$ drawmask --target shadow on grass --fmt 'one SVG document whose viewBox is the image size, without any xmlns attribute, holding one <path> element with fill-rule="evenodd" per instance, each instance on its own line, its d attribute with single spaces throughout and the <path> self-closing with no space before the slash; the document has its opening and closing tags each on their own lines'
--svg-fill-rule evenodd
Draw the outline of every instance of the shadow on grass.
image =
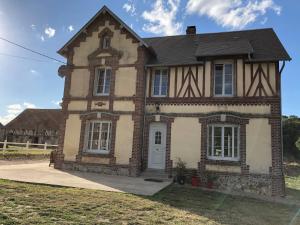
<svg viewBox="0 0 300 225">
<path fill-rule="evenodd" d="M 187 212 L 215 222 L 219 224 L 242 224 L 246 225 L 250 224 L 261 225 L 278 224 L 282 225 L 287 224 L 288 225 L 300 224 L 300 218 L 298 214 L 297 215 L 299 208 L 294 205 L 281 204 L 268 202 L 247 197 L 236 196 L 215 192 L 202 190 L 198 188 L 194 188 L 188 185 L 183 186 L 172 184 L 159 192 L 153 196 L 145 196 L 137 195 L 137 197 L 149 200 Z M 85 173 L 74 171 L 64 171 L 74 175 L 101 184 L 127 192 L 132 192 L 132 188 L 139 189 L 132 183 L 131 185 L 123 186 L 116 182 L 112 182 L 109 180 L 102 180 L 93 173 Z M 287 189 L 294 196 L 300 196 L 300 190 Z M 157 185 L 157 183 L 154 184 L 149 181 L 149 186 L 153 185 Z M 114 175 L 111 179 L 117 179 Z"/>
<path fill-rule="evenodd" d="M 221 224 L 254 224 L 259 225 L 278 224 L 282 225 L 287 224 L 291 225 L 300 224 L 300 218 L 298 214 L 299 208 L 292 205 L 288 205 L 263 201 L 246 197 L 235 196 L 219 193 L 218 192 L 204 191 L 200 189 L 187 186 L 184 187 L 173 184 L 148 199 L 180 209 L 185 210 L 191 213 L 206 217 Z"/>
</svg>

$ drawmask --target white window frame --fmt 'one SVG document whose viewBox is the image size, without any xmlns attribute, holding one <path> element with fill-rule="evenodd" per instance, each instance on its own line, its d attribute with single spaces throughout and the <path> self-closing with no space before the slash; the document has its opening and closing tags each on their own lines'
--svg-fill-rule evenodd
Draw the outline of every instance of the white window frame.
<svg viewBox="0 0 300 225">
<path fill-rule="evenodd" d="M 155 69 L 154 70 L 154 75 L 151 82 L 152 82 L 152 96 L 155 97 L 166 97 L 168 94 L 169 89 L 168 91 L 169 80 L 167 80 L 167 87 L 166 94 L 161 94 L 162 90 L 162 82 L 163 72 L 161 71 L 166 70 L 167 72 L 167 78 L 168 76 L 168 72 L 169 74 L 168 68 L 157 68 Z M 160 71 L 160 78 L 159 89 L 159 93 L 158 95 L 154 93 L 155 76 L 156 75 L 155 73 L 156 71 Z"/>
<path fill-rule="evenodd" d="M 239 161 L 240 159 L 240 127 L 239 125 L 215 124 L 211 124 L 207 126 L 207 157 L 208 159 L 217 160 L 235 161 Z M 234 155 L 234 148 L 235 144 L 234 139 L 234 128 L 237 128 L 237 156 L 235 157 L 224 157 L 224 129 L 226 127 L 228 127 L 232 128 L 232 148 L 231 150 L 233 154 L 231 155 Z M 221 127 L 221 138 L 222 156 L 214 156 L 214 135 L 215 127 Z M 212 132 L 211 139 L 212 137 L 211 143 L 212 143 L 210 147 L 209 144 L 210 139 L 209 141 L 210 136 L 209 127 L 212 127 Z M 211 148 L 212 155 L 210 157 L 209 152 L 209 148 Z"/>
<path fill-rule="evenodd" d="M 214 66 L 214 96 L 219 97 L 233 97 L 234 95 L 234 72 L 234 67 L 233 63 L 229 62 L 227 64 L 227 62 L 225 63 L 215 63 Z M 232 69 L 232 75 L 231 73 L 232 78 L 231 87 L 231 94 L 225 94 L 225 65 L 231 65 Z M 216 94 L 216 67 L 217 65 L 221 65 L 223 66 L 222 77 L 222 94 Z"/>
<path fill-rule="evenodd" d="M 110 121 L 105 121 L 93 120 L 89 120 L 86 126 L 86 135 L 85 148 L 85 152 L 89 153 L 102 154 L 109 154 L 110 152 L 111 133 L 112 127 L 112 122 Z M 89 149 L 88 147 L 90 142 L 92 141 L 89 136 L 90 124 L 92 124 L 92 128 L 91 135 L 93 135 L 94 125 L 96 123 L 100 123 L 100 129 L 98 143 L 98 148 L 96 149 Z M 107 150 L 100 149 L 101 143 L 102 129 L 102 125 L 105 123 L 109 124 L 108 125 L 108 131 L 107 138 L 106 142 Z M 91 147 L 91 144 L 90 145 Z"/>
<path fill-rule="evenodd" d="M 111 85 L 112 72 L 111 68 L 107 67 L 99 67 L 95 68 L 95 73 L 94 90 L 94 96 L 109 96 L 110 92 L 110 87 L 111 89 L 110 85 Z M 99 75 L 99 70 L 104 70 L 104 75 L 103 88 L 102 92 L 99 93 L 97 92 L 99 80 L 100 74 Z M 111 70 L 110 77 L 111 75 L 109 84 L 106 84 L 106 82 L 107 70 Z M 106 85 L 109 85 L 109 92 L 107 93 L 104 92 L 106 88 Z"/>
</svg>

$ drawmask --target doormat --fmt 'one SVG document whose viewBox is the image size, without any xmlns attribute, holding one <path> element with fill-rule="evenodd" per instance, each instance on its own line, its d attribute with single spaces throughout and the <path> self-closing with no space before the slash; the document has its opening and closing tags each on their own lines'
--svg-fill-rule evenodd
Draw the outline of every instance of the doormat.
<svg viewBox="0 0 300 225">
<path fill-rule="evenodd" d="M 163 180 L 159 179 L 150 178 L 146 178 L 145 180 L 144 178 L 144 181 L 157 182 L 163 182 Z"/>
</svg>

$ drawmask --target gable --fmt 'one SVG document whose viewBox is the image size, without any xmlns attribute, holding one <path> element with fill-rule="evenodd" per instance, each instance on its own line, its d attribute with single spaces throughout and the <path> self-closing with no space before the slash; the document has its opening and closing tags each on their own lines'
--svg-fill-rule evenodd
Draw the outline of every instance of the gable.
<svg viewBox="0 0 300 225">
<path fill-rule="evenodd" d="M 126 38 L 130 38 L 134 42 L 139 43 L 144 46 L 147 47 L 149 46 L 129 27 L 117 16 L 110 10 L 105 6 L 103 6 L 91 20 L 85 25 L 81 28 L 81 30 L 74 35 L 58 52 L 60 54 L 66 57 L 68 57 L 68 52 L 74 48 L 79 46 L 81 42 L 86 40 L 86 38 L 91 36 L 93 32 L 97 30 L 99 26 L 103 26 L 105 25 L 105 21 L 109 21 L 109 25 L 114 25 L 115 29 L 119 29 L 121 33 L 126 35 Z"/>
</svg>

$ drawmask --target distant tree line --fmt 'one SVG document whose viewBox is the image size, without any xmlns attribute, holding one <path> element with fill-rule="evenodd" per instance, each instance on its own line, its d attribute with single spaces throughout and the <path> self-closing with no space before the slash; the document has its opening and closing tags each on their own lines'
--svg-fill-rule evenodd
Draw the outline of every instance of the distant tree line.
<svg viewBox="0 0 300 225">
<path fill-rule="evenodd" d="M 285 157 L 292 157 L 300 159 L 300 118 L 296 116 L 292 115 L 290 116 L 284 116 L 282 117 L 283 137 L 283 152 Z"/>
</svg>

